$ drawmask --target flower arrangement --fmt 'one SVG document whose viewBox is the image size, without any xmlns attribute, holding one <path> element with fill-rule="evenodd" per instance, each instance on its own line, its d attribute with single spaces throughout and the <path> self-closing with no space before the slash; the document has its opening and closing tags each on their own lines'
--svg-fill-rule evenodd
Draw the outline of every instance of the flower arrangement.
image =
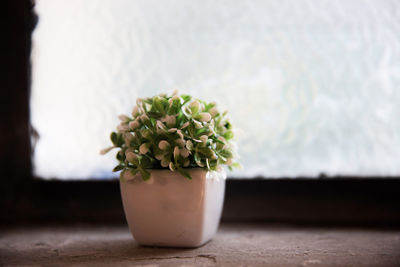
<svg viewBox="0 0 400 267">
<path fill-rule="evenodd" d="M 162 94 L 149 98 L 137 99 L 136 105 L 133 109 L 131 116 L 122 115 L 118 116 L 121 122 L 117 128 L 117 132 L 111 132 L 112 146 L 101 151 L 102 155 L 114 148 L 120 148 L 116 155 L 119 164 L 112 171 L 121 171 L 120 176 L 122 180 L 131 180 L 139 172 L 145 181 L 151 178 L 148 169 L 157 169 L 168 168 L 172 171 L 177 171 L 185 177 L 191 179 L 188 168 L 202 168 L 214 171 L 219 169 L 222 165 L 226 165 L 230 168 L 240 166 L 234 160 L 236 153 L 235 145 L 232 141 L 233 135 L 232 126 L 227 116 L 227 112 L 220 112 L 214 102 L 210 103 L 197 99 L 193 99 L 190 95 L 179 95 L 175 92 L 171 95 Z"/>
</svg>

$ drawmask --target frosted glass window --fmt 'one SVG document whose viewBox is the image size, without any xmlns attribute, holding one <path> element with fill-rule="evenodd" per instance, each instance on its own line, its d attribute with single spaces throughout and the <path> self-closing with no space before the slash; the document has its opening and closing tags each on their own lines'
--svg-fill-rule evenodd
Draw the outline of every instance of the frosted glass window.
<svg viewBox="0 0 400 267">
<path fill-rule="evenodd" d="M 40 135 L 33 158 L 36 175 L 46 178 L 79 179 L 111 177 L 111 169 L 115 164 L 114 155 L 100 156 L 98 150 L 109 145 L 108 134 L 116 127 L 118 114 L 129 113 L 137 97 L 151 96 L 161 92 L 171 92 L 177 88 L 181 92 L 216 101 L 229 110 L 234 124 L 238 129 L 237 136 L 243 169 L 231 173 L 231 177 L 315 177 L 322 173 L 329 175 L 400 175 L 400 1 L 368 1 L 348 0 L 326 1 L 311 0 L 307 1 L 253 1 L 119 0 L 107 1 L 85 0 L 40 0 L 35 4 L 39 22 L 33 35 L 33 77 L 31 107 L 33 125 Z"/>
</svg>

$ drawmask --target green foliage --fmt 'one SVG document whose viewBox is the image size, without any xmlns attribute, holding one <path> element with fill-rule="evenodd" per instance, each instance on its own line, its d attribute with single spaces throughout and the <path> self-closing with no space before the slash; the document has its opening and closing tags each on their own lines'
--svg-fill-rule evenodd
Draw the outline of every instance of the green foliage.
<svg viewBox="0 0 400 267">
<path fill-rule="evenodd" d="M 210 170 L 217 170 L 222 165 L 228 165 L 230 169 L 239 166 L 234 160 L 236 153 L 232 140 L 234 136 L 231 124 L 226 116 L 227 112 L 220 113 L 215 103 L 208 103 L 198 99 L 193 99 L 188 95 L 179 95 L 175 93 L 170 96 L 163 94 L 148 98 L 136 100 L 137 105 L 133 109 L 131 116 L 119 115 L 121 122 L 118 126 L 116 132 L 112 132 L 110 138 L 114 148 L 120 148 L 115 157 L 119 163 L 112 171 L 121 171 L 121 179 L 130 178 L 139 172 L 144 180 L 148 180 L 151 176 L 147 169 L 159 169 L 168 168 L 172 171 L 177 171 L 187 178 L 191 179 L 188 168 L 204 168 Z M 105 149 L 105 154 L 110 149 Z"/>
</svg>

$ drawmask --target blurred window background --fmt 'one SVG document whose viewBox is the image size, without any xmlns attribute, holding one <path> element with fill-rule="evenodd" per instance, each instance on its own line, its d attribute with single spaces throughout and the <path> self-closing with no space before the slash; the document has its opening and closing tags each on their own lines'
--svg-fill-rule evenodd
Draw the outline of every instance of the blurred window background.
<svg viewBox="0 0 400 267">
<path fill-rule="evenodd" d="M 230 177 L 251 178 L 259 176 L 270 178 L 328 175 L 383 176 L 400 175 L 400 1 L 375 1 L 348 0 L 328 1 L 218 1 L 150 0 L 146 1 L 118 0 L 111 1 L 89 0 L 41 0 L 35 3 L 39 21 L 33 35 L 32 69 L 31 121 L 40 136 L 36 145 L 33 159 L 35 175 L 45 178 L 73 179 L 106 178 L 114 177 L 110 171 L 115 164 L 114 155 L 100 156 L 99 150 L 109 145 L 109 133 L 116 128 L 118 114 L 130 113 L 137 97 L 144 97 L 176 89 L 199 98 L 218 102 L 222 108 L 227 109 L 237 130 L 236 135 L 243 169 L 231 173 Z"/>
</svg>

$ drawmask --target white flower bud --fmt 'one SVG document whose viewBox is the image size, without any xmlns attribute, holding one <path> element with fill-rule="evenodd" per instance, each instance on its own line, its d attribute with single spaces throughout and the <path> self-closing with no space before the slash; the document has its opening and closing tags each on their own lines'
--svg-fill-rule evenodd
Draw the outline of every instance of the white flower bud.
<svg viewBox="0 0 400 267">
<path fill-rule="evenodd" d="M 204 112 L 203 112 L 199 114 L 200 116 L 200 121 L 205 122 L 207 122 L 211 120 L 211 116 L 210 113 Z"/>
<path fill-rule="evenodd" d="M 146 130 L 142 130 L 141 133 L 141 134 L 144 138 L 149 139 L 151 136 L 151 131 L 148 129 L 144 129 Z"/>
<path fill-rule="evenodd" d="M 226 165 L 231 166 L 233 162 L 232 158 L 229 158 L 228 160 L 227 158 Z"/>
<path fill-rule="evenodd" d="M 132 130 L 136 129 L 140 125 L 138 121 L 134 120 L 136 121 L 131 121 L 129 124 L 129 128 Z"/>
<path fill-rule="evenodd" d="M 135 138 L 134 137 L 132 134 L 128 133 L 126 133 L 125 138 L 125 144 L 127 147 L 131 147 L 130 146 L 131 141 Z"/>
<path fill-rule="evenodd" d="M 190 160 L 188 159 L 186 159 L 184 163 L 184 167 L 188 167 L 190 163 Z"/>
<path fill-rule="evenodd" d="M 219 136 L 218 139 L 219 140 L 225 143 L 226 141 L 224 137 L 223 136 Z"/>
<path fill-rule="evenodd" d="M 169 163 L 169 168 L 171 171 L 175 171 L 174 166 L 172 162 Z"/>
<path fill-rule="evenodd" d="M 177 131 L 177 128 L 170 128 L 168 131 L 169 133 L 173 133 Z"/>
<path fill-rule="evenodd" d="M 161 120 L 162 122 L 166 122 L 166 123 L 168 127 L 172 127 L 176 124 L 176 120 L 175 116 L 171 115 L 165 115 Z"/>
<path fill-rule="evenodd" d="M 174 149 L 174 153 L 173 151 L 174 157 L 174 158 L 178 157 L 180 155 L 180 151 L 178 146 L 175 146 Z"/>
<path fill-rule="evenodd" d="M 125 155 L 129 152 L 134 152 L 134 148 L 130 147 L 125 150 Z"/>
<path fill-rule="evenodd" d="M 184 147 L 185 145 L 185 141 L 186 140 L 182 139 L 179 138 L 175 140 L 175 143 L 180 147 Z"/>
<path fill-rule="evenodd" d="M 110 147 L 102 149 L 101 151 L 100 149 L 100 154 L 103 155 L 107 153 L 114 148 L 114 146 L 110 146 Z"/>
<path fill-rule="evenodd" d="M 125 122 L 129 120 L 129 117 L 125 115 L 122 114 L 118 116 L 119 120 L 122 120 L 120 121 Z"/>
<path fill-rule="evenodd" d="M 139 152 L 144 155 L 145 154 L 149 151 L 148 145 L 149 144 L 146 143 L 142 144 L 139 148 Z"/>
<path fill-rule="evenodd" d="M 161 130 L 166 130 L 166 126 L 164 125 L 162 121 L 158 120 L 157 119 L 156 124 L 157 128 Z"/>
<path fill-rule="evenodd" d="M 214 107 L 210 109 L 209 112 L 212 117 L 215 117 L 219 112 L 217 108 L 215 107 Z"/>
<path fill-rule="evenodd" d="M 180 154 L 183 158 L 187 158 L 188 157 L 190 153 L 188 149 L 184 148 L 183 148 L 181 149 L 180 150 Z"/>
<path fill-rule="evenodd" d="M 142 114 L 140 117 L 140 120 L 143 122 L 147 121 L 148 120 L 149 120 L 148 116 L 146 114 Z"/>
<path fill-rule="evenodd" d="M 177 130 L 177 133 L 181 139 L 185 139 L 184 138 L 183 134 L 181 130 Z"/>
<path fill-rule="evenodd" d="M 190 107 L 186 106 L 182 106 L 181 111 L 182 109 L 182 111 L 185 116 L 190 116 L 188 115 L 192 114 L 192 109 L 191 111 Z"/>
<path fill-rule="evenodd" d="M 165 150 L 169 148 L 170 146 L 169 142 L 165 140 L 161 140 L 163 141 L 160 141 L 158 146 L 161 150 Z"/>
<path fill-rule="evenodd" d="M 132 111 L 132 115 L 134 118 L 139 114 L 138 109 L 138 108 L 139 107 L 135 106 Z"/>
<path fill-rule="evenodd" d="M 174 95 L 173 97 L 168 100 L 169 104 L 169 108 L 170 107 L 172 106 L 174 101 L 178 100 L 180 103 L 182 102 L 180 97 L 178 95 Z"/>
<path fill-rule="evenodd" d="M 169 156 L 168 158 L 166 154 L 164 157 L 163 155 L 163 157 L 160 164 L 161 164 L 162 167 L 168 167 L 169 163 L 171 162 L 169 158 Z"/>
<path fill-rule="evenodd" d="M 123 133 L 128 131 L 129 130 L 128 125 L 124 124 L 121 124 L 117 126 L 117 131 Z"/>
<path fill-rule="evenodd" d="M 178 95 L 179 91 L 176 89 L 175 89 L 172 94 L 173 97 L 176 97 Z"/>
<path fill-rule="evenodd" d="M 142 104 L 140 105 L 138 105 L 138 109 L 139 113 L 138 116 L 135 118 L 140 118 L 139 114 L 140 116 L 140 114 L 144 114 L 146 112 L 145 109 L 144 109 Z"/>
<path fill-rule="evenodd" d="M 204 128 L 203 127 L 203 126 L 199 121 L 193 120 L 194 124 L 195 124 L 195 128 L 198 129 Z"/>
<path fill-rule="evenodd" d="M 206 135 L 202 135 L 200 138 L 200 139 L 202 143 L 206 143 L 208 139 L 208 136 Z"/>
<path fill-rule="evenodd" d="M 193 111 L 194 110 L 198 112 L 200 110 L 201 106 L 200 102 L 197 100 L 193 101 L 190 105 L 190 107 Z"/>
<path fill-rule="evenodd" d="M 189 141 L 186 141 L 186 147 L 189 151 L 193 149 L 193 144 L 191 140 L 187 140 Z"/>
<path fill-rule="evenodd" d="M 188 127 L 190 123 L 189 122 L 188 120 L 187 122 L 186 122 L 182 125 L 180 129 L 183 129 L 187 127 L 187 125 Z"/>
<path fill-rule="evenodd" d="M 130 162 L 132 162 L 136 160 L 137 159 L 137 155 L 134 153 L 132 152 L 128 152 L 124 155 L 126 155 L 126 159 Z"/>
<path fill-rule="evenodd" d="M 215 127 L 215 123 L 213 119 L 212 119 L 208 126 L 209 131 L 208 135 L 211 136 L 211 135 L 215 135 L 216 133 L 214 129 Z"/>
<path fill-rule="evenodd" d="M 137 106 L 141 106 L 143 103 L 143 99 L 139 98 L 137 98 L 136 102 Z"/>
<path fill-rule="evenodd" d="M 164 155 L 162 154 L 156 154 L 155 157 L 156 159 L 161 161 L 163 159 Z"/>
</svg>

